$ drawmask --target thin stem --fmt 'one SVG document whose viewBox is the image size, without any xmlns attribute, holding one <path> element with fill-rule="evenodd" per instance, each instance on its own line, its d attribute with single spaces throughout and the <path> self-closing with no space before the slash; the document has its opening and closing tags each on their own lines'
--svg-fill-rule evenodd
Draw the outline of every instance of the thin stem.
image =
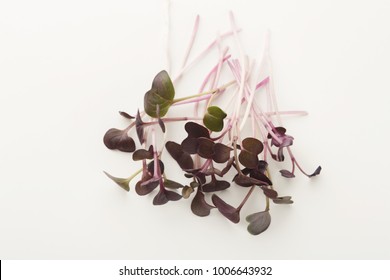
<svg viewBox="0 0 390 280">
<path fill-rule="evenodd" d="M 194 98 L 200 97 L 206 95 L 214 94 L 227 88 L 232 85 L 236 83 L 235 79 L 217 88 L 212 89 L 204 92 L 188 96 L 180 98 L 175 99 L 174 98 L 173 103 L 175 103 L 183 101 Z"/>
<path fill-rule="evenodd" d="M 129 182 L 131 182 L 131 180 L 132 180 L 139 174 L 143 171 L 143 168 L 141 168 L 138 170 L 129 177 L 125 179 Z"/>
<path fill-rule="evenodd" d="M 237 143 L 236 145 L 237 140 L 237 136 L 234 136 L 233 139 L 234 155 L 236 166 L 238 168 L 236 168 L 239 174 L 242 175 L 243 175 L 243 174 L 240 167 L 237 153 Z"/>
<path fill-rule="evenodd" d="M 186 52 L 182 65 L 182 69 L 186 66 L 188 59 L 189 56 L 195 40 L 198 30 L 199 26 L 200 16 L 198 15 L 197 14 L 194 25 L 193 30 L 189 44 L 187 48 Z"/>
<path fill-rule="evenodd" d="M 239 212 L 249 198 L 253 191 L 255 187 L 256 186 L 252 186 L 248 192 L 244 199 L 241 203 L 237 208 L 237 209 Z"/>
</svg>

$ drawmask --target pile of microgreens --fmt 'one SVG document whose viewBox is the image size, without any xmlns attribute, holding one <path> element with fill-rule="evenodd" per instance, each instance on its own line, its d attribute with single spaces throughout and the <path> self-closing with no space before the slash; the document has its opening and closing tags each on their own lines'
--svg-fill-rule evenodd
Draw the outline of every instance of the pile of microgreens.
<svg viewBox="0 0 390 280">
<path fill-rule="evenodd" d="M 141 196 L 154 193 L 153 205 L 160 205 L 183 198 L 192 199 L 191 209 L 194 214 L 201 217 L 208 216 L 211 210 L 215 209 L 232 222 L 237 224 L 240 220 L 240 211 L 256 188 L 265 199 L 265 209 L 246 217 L 249 232 L 257 236 L 268 228 L 271 222 L 270 209 L 270 201 L 276 204 L 292 204 L 291 196 L 279 196 L 272 183 L 267 161 L 271 160 L 279 162 L 285 161 L 287 156 L 291 164 L 291 170 L 283 169 L 279 171 L 283 177 L 293 178 L 298 168 L 305 176 L 312 177 L 320 173 L 320 166 L 311 175 L 303 170 L 292 151 L 293 137 L 287 134 L 286 128 L 281 125 L 281 114 L 305 114 L 305 112 L 295 111 L 282 112 L 277 109 L 270 63 L 268 37 L 259 64 L 244 55 L 238 36 L 239 30 L 231 13 L 231 31 L 220 35 L 201 53 L 192 62 L 187 63 L 188 58 L 198 30 L 199 15 L 196 19 L 192 36 L 185 57 L 182 69 L 173 82 L 166 70 L 162 70 L 154 77 L 151 88 L 144 94 L 144 110 L 133 115 L 123 112 L 119 112 L 121 116 L 129 120 L 130 124 L 124 129 L 110 128 L 104 136 L 104 143 L 107 148 L 132 154 L 132 160 L 141 162 L 142 168 L 127 178 L 118 178 L 104 173 L 126 191 L 130 191 L 129 182 L 140 175 L 135 187 L 136 193 Z M 218 47 L 220 55 L 214 66 L 206 75 L 198 93 L 190 96 L 175 99 L 175 87 L 184 73 L 211 50 Z M 231 187 L 247 188 L 247 194 L 238 206 L 231 206 L 217 194 Z M 173 157 L 183 172 L 183 179 L 180 183 L 167 178 L 162 157 L 165 150 L 171 155 L 163 157 L 167 160 Z M 187 137 L 181 141 L 166 141 L 167 134 L 165 123 L 183 122 Z M 194 105 L 194 117 L 167 117 L 168 112 L 175 106 L 189 106 Z M 228 52 L 229 48 L 222 48 L 223 39 L 230 36 L 234 37 L 240 58 L 234 60 Z M 231 81 L 223 84 L 219 81 L 222 68 L 227 68 L 231 74 Z M 230 97 L 230 102 L 224 110 L 215 105 L 215 100 Z M 248 121 L 252 129 L 252 136 L 243 138 L 242 131 Z M 266 102 L 259 104 L 257 96 L 265 95 Z M 165 133 L 163 138 L 156 139 L 157 129 Z M 228 173 L 234 173 L 232 182 L 225 180 Z M 260 71 L 268 73 L 266 77 L 260 78 Z M 136 134 L 138 139 L 134 140 L 131 134 Z M 205 106 L 204 113 L 200 108 L 201 104 Z M 268 110 L 263 109 L 264 104 L 268 105 Z"/>
</svg>

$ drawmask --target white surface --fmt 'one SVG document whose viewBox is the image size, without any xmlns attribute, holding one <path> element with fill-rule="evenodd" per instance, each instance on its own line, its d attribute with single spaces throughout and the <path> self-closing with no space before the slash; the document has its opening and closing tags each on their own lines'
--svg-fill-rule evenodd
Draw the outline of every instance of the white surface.
<svg viewBox="0 0 390 280">
<path fill-rule="evenodd" d="M 241 37 L 249 54 L 256 58 L 266 27 L 272 32 L 271 46 L 280 110 L 300 109 L 309 111 L 309 116 L 285 119 L 286 125 L 295 138 L 294 148 L 303 165 L 310 170 L 321 164 L 324 172 L 312 181 L 300 175 L 292 181 L 274 176 L 280 193 L 293 196 L 295 203 L 291 206 L 274 206 L 272 210 L 272 225 L 266 233 L 255 237 L 246 233 L 246 222 L 235 225 L 222 218 L 217 212 L 206 218 L 192 216 L 188 200 L 157 207 L 151 205 L 152 197 L 138 197 L 135 192 L 125 193 L 104 176 L 103 169 L 117 176 L 127 176 L 136 168 L 127 155 L 107 150 L 102 143 L 104 132 L 111 127 L 124 127 L 126 123 L 117 113 L 118 109 L 133 112 L 142 105 L 143 93 L 148 89 L 152 77 L 165 66 L 161 32 L 163 23 L 164 1 L 0 1 L 0 122 L 1 126 L 0 165 L 0 259 L 171 259 L 366 259 L 390 257 L 390 214 L 388 172 L 388 124 L 390 45 L 389 16 L 390 6 L 387 1 L 354 2 L 348 1 L 240 1 L 171 1 L 173 72 L 180 63 L 197 13 L 201 15 L 200 33 L 194 51 L 202 49 L 216 34 L 229 28 L 228 11 L 232 8 L 243 31 Z M 193 83 L 194 92 L 200 86 L 196 68 Z M 255 207 L 254 200 L 248 209 L 244 209 L 244 216 Z"/>
</svg>

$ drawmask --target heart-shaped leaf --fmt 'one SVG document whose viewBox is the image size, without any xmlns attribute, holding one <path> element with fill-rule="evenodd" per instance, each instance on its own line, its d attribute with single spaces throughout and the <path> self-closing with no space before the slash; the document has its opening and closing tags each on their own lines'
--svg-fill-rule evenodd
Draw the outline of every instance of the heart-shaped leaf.
<svg viewBox="0 0 390 280">
<path fill-rule="evenodd" d="M 158 186 L 159 182 L 160 181 L 156 180 L 154 181 L 150 181 L 146 184 L 143 184 L 143 181 L 141 181 L 137 182 L 136 187 L 135 185 L 135 190 L 138 195 L 142 196 L 146 195 L 150 193 Z"/>
<path fill-rule="evenodd" d="M 207 108 L 207 112 L 204 116 L 203 121 L 204 125 L 210 130 L 216 132 L 218 132 L 222 130 L 224 125 L 223 121 L 226 117 L 227 115 L 223 110 L 216 106 L 212 106 Z"/>
<path fill-rule="evenodd" d="M 230 158 L 230 153 L 232 150 L 232 148 L 220 143 L 216 143 L 213 147 L 214 153 L 212 159 L 217 163 L 223 163 L 227 162 Z"/>
<path fill-rule="evenodd" d="M 228 204 L 219 197 L 213 193 L 212 198 L 213 203 L 221 213 L 222 214 L 228 219 L 234 223 L 238 223 L 240 220 L 240 209 L 237 209 L 232 206 Z"/>
<path fill-rule="evenodd" d="M 165 204 L 169 201 L 176 201 L 181 199 L 182 197 L 181 195 L 175 192 L 162 189 L 160 189 L 160 190 L 153 200 L 153 205 L 161 205 Z"/>
<path fill-rule="evenodd" d="M 242 142 L 242 148 L 248 151 L 253 154 L 257 155 L 261 153 L 263 150 L 263 145 L 261 141 L 255 138 L 250 137 L 246 137 Z"/>
<path fill-rule="evenodd" d="M 175 96 L 175 92 L 173 84 L 167 72 L 163 70 L 156 75 L 154 79 L 152 84 L 152 88 L 145 94 L 144 99 L 144 108 L 146 113 L 151 117 L 156 118 L 165 116 L 173 102 L 174 96 Z"/>
<path fill-rule="evenodd" d="M 260 212 L 254 213 L 246 217 L 247 222 L 249 222 L 249 224 L 247 228 L 248 232 L 254 235 L 257 235 L 265 231 L 269 226 L 271 222 L 271 217 L 269 213 L 269 211 L 262 211 L 264 212 Z"/>
<path fill-rule="evenodd" d="M 133 160 L 136 161 L 146 159 L 152 159 L 153 157 L 153 147 L 154 146 L 150 145 L 148 150 L 142 149 L 140 149 L 134 152 L 133 155 Z"/>
<path fill-rule="evenodd" d="M 154 160 L 150 162 L 149 162 L 147 166 L 147 168 L 150 174 L 154 174 Z M 164 172 L 165 167 L 162 161 L 160 160 L 158 160 L 161 174 L 165 173 Z"/>
<path fill-rule="evenodd" d="M 203 137 L 199 137 L 201 138 L 198 138 L 198 147 L 197 151 L 198 155 L 204 158 L 208 159 L 212 159 L 214 155 L 214 147 L 215 143 L 211 140 L 207 138 Z"/>
<path fill-rule="evenodd" d="M 203 137 L 208 138 L 210 138 L 210 136 L 209 132 L 206 127 L 194 122 L 187 122 L 185 125 L 185 129 L 188 134 L 188 137 L 195 138 Z"/>
<path fill-rule="evenodd" d="M 174 142 L 170 141 L 168 141 L 165 145 L 166 148 L 169 153 L 177 162 L 182 169 L 187 170 L 193 169 L 194 165 L 193 161 L 189 153 L 185 152 L 182 147 L 182 146 Z"/>
<path fill-rule="evenodd" d="M 130 137 L 128 135 L 128 131 L 126 130 L 121 130 L 114 128 L 112 128 L 108 130 L 104 136 L 103 140 L 106 147 L 113 150 L 117 149 L 123 152 L 134 152 L 135 148 L 135 144 L 134 140 Z"/>
<path fill-rule="evenodd" d="M 208 183 L 203 185 L 202 187 L 202 191 L 205 192 L 212 192 L 224 190 L 230 187 L 230 183 L 226 181 L 213 179 L 212 181 Z"/>
<path fill-rule="evenodd" d="M 246 167 L 252 169 L 256 167 L 258 162 L 258 156 L 246 150 L 242 150 L 240 153 L 238 158 L 241 164 Z"/>
<path fill-rule="evenodd" d="M 204 194 L 200 191 L 198 189 L 197 193 L 193 199 L 191 205 L 191 209 L 194 214 L 202 217 L 207 216 L 210 214 L 210 210 L 215 207 L 209 204 L 205 201 Z"/>
<path fill-rule="evenodd" d="M 128 192 L 130 189 L 129 184 L 130 180 L 127 178 L 119 178 L 115 177 L 104 171 L 103 171 L 107 176 L 108 177 L 115 182 L 115 183 Z"/>
</svg>

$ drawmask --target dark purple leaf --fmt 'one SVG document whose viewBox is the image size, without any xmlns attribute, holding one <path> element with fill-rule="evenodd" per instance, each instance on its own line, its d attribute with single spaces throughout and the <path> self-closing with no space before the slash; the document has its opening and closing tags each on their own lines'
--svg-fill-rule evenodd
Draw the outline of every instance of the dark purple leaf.
<svg viewBox="0 0 390 280">
<path fill-rule="evenodd" d="M 119 114 L 124 117 L 128 119 L 134 119 L 135 117 L 130 115 L 127 113 L 123 111 L 119 111 Z"/>
<path fill-rule="evenodd" d="M 190 154 L 196 154 L 198 149 L 198 139 L 196 138 L 192 138 L 188 137 L 182 141 L 181 145 L 184 151 Z"/>
<path fill-rule="evenodd" d="M 141 118 L 139 110 L 137 112 L 136 119 L 135 124 L 136 122 L 136 130 L 138 138 L 140 143 L 143 144 L 144 140 L 144 129 L 143 127 L 144 123 Z"/>
<path fill-rule="evenodd" d="M 203 137 L 199 137 L 201 138 L 198 138 L 198 149 L 197 153 L 202 157 L 208 159 L 212 159 L 214 154 L 214 149 L 213 149 L 215 144 L 213 141 L 208 138 Z"/>
<path fill-rule="evenodd" d="M 267 162 L 263 160 L 259 160 L 257 167 L 257 170 L 262 173 L 264 174 L 266 172 L 268 165 L 268 163 Z"/>
<path fill-rule="evenodd" d="M 223 176 L 229 171 L 233 164 L 234 158 L 235 157 L 233 157 L 228 160 L 230 161 L 228 161 L 226 166 L 222 169 L 221 173 L 221 177 Z"/>
<path fill-rule="evenodd" d="M 141 181 L 137 182 L 135 189 L 137 194 L 141 196 L 143 196 L 148 194 L 151 192 L 158 186 L 159 182 L 158 180 L 154 181 L 151 181 L 144 185 L 143 186 L 143 181 Z"/>
<path fill-rule="evenodd" d="M 262 142 L 257 139 L 249 137 L 247 138 L 245 138 L 242 142 L 242 147 L 249 152 L 256 155 L 260 154 L 263 150 L 263 146 Z"/>
<path fill-rule="evenodd" d="M 250 187 L 254 185 L 257 185 L 262 184 L 264 183 L 256 179 L 246 176 L 242 174 L 237 174 L 234 178 L 233 180 L 236 184 L 241 186 L 244 187 Z"/>
<path fill-rule="evenodd" d="M 258 185 L 272 185 L 272 183 L 270 179 L 264 174 L 256 170 L 252 170 L 250 173 L 250 177 L 254 178 L 262 182 L 264 183 Z"/>
<path fill-rule="evenodd" d="M 185 125 L 185 129 L 187 132 L 189 137 L 193 138 L 197 138 L 201 137 L 210 138 L 210 136 L 209 132 L 207 128 L 197 123 L 193 122 L 187 122 Z"/>
<path fill-rule="evenodd" d="M 223 163 L 227 162 L 230 158 L 230 153 L 232 150 L 232 148 L 220 143 L 216 143 L 213 147 L 214 151 L 213 160 L 218 163 Z"/>
<path fill-rule="evenodd" d="M 293 173 L 287 170 L 283 169 L 284 170 L 280 170 L 281 175 L 284 177 L 289 178 L 294 178 L 295 176 Z"/>
<path fill-rule="evenodd" d="M 260 212 L 254 213 L 246 217 L 247 222 L 249 222 L 249 224 L 247 228 L 248 232 L 254 235 L 257 235 L 265 231 L 269 226 L 271 222 L 271 217 L 269 213 L 269 211 L 262 211 L 264 212 Z"/>
<path fill-rule="evenodd" d="M 313 177 L 320 174 L 322 168 L 320 167 L 322 166 L 318 166 L 316 170 L 310 175 L 309 176 L 309 177 Z"/>
<path fill-rule="evenodd" d="M 278 136 L 283 136 L 285 135 L 286 129 L 283 127 L 274 127 L 276 128 L 272 129 L 273 133 L 274 133 Z M 270 139 L 272 138 L 272 135 L 268 133 L 267 138 Z"/>
<path fill-rule="evenodd" d="M 161 128 L 163 132 L 164 134 L 166 130 L 165 125 L 162 119 L 160 118 L 158 118 L 158 121 L 159 125 Z"/>
<path fill-rule="evenodd" d="M 130 137 L 129 138 L 127 130 L 121 130 L 114 128 L 110 128 L 106 133 L 103 140 L 106 147 L 113 150 L 113 149 L 117 149 L 123 152 L 134 152 L 135 148 L 135 144 L 134 140 Z"/>
<path fill-rule="evenodd" d="M 161 205 L 165 204 L 169 201 L 176 201 L 181 199 L 182 197 L 181 195 L 175 192 L 162 189 L 160 189 L 159 193 L 154 197 L 153 201 L 153 205 Z"/>
<path fill-rule="evenodd" d="M 154 160 L 150 162 L 149 163 L 147 166 L 147 168 L 150 174 L 154 174 Z M 158 160 L 160 168 L 160 171 L 162 175 L 164 172 L 165 167 L 164 166 L 163 162 L 160 160 Z"/>
<path fill-rule="evenodd" d="M 170 180 L 166 179 L 165 181 L 164 179 L 164 185 L 166 188 L 173 189 L 177 189 L 185 187 L 181 184 L 177 182 Z"/>
<path fill-rule="evenodd" d="M 241 150 L 241 151 L 238 158 L 241 164 L 248 168 L 252 169 L 256 167 L 258 163 L 258 159 L 257 155 L 250 152 L 246 150 Z"/>
<path fill-rule="evenodd" d="M 230 183 L 226 181 L 213 179 L 212 181 L 202 186 L 202 191 L 205 192 L 212 192 L 224 190 L 230 187 Z"/>
<path fill-rule="evenodd" d="M 133 153 L 133 160 L 136 161 L 146 159 L 153 159 L 153 147 L 154 146 L 150 145 L 149 150 L 141 149 L 138 150 Z"/>
<path fill-rule="evenodd" d="M 238 223 L 240 220 L 240 213 L 239 209 L 237 209 L 228 204 L 219 197 L 213 193 L 212 198 L 213 203 L 221 213 L 223 215 L 232 222 L 234 223 Z"/>
<path fill-rule="evenodd" d="M 202 217 L 207 216 L 210 214 L 210 210 L 215 207 L 209 204 L 205 201 L 204 194 L 200 191 L 198 189 L 197 193 L 193 199 L 191 205 L 191 209 L 194 214 Z"/>
<path fill-rule="evenodd" d="M 277 198 L 278 194 L 275 190 L 269 188 L 263 187 L 261 187 L 265 196 L 267 196 L 269 198 L 273 199 Z"/>
<path fill-rule="evenodd" d="M 165 145 L 166 148 L 169 153 L 177 162 L 182 169 L 187 170 L 193 169 L 194 165 L 193 161 L 189 153 L 185 152 L 181 146 L 181 145 L 171 141 L 168 141 Z"/>
<path fill-rule="evenodd" d="M 274 203 L 277 204 L 291 204 L 294 202 L 291 200 L 291 196 L 286 196 L 282 197 L 278 197 L 274 199 L 273 200 Z"/>
<path fill-rule="evenodd" d="M 106 175 L 108 177 L 112 180 L 123 189 L 127 191 L 127 193 L 130 189 L 129 184 L 130 180 L 127 178 L 119 178 L 115 177 L 104 171 L 103 171 Z"/>
</svg>

